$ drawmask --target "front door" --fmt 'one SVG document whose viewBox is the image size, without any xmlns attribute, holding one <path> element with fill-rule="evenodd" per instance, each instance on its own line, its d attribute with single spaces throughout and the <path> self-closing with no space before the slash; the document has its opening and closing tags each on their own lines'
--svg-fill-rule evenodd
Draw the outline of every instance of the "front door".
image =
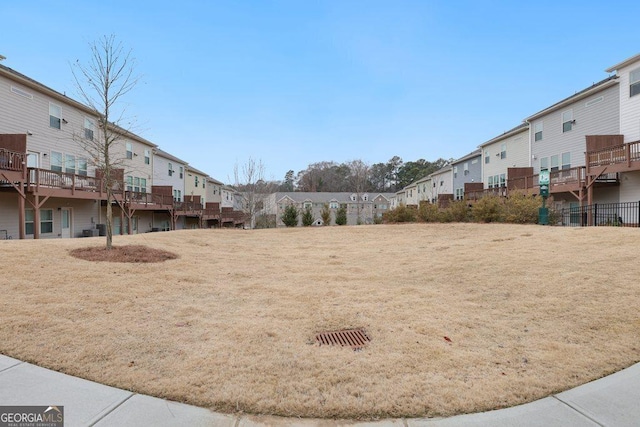
<svg viewBox="0 0 640 427">
<path fill-rule="evenodd" d="M 61 208 L 61 238 L 71 238 L 71 208 Z"/>
<path fill-rule="evenodd" d="M 39 168 L 39 162 L 40 154 L 35 152 L 29 151 L 27 154 L 27 167 L 30 168 Z M 35 182 L 35 171 L 32 170 L 30 174 L 30 180 L 31 182 Z"/>
</svg>

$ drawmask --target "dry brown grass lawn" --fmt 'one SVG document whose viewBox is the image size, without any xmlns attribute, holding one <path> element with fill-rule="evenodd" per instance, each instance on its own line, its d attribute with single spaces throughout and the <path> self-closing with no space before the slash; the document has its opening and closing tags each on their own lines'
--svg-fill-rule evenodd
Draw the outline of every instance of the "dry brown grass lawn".
<svg viewBox="0 0 640 427">
<path fill-rule="evenodd" d="M 640 361 L 640 264 L 640 230 L 627 228 L 574 229 L 533 226 L 453 224 L 306 228 L 254 231 L 232 230 L 198 230 L 115 237 L 116 245 L 144 245 L 177 253 L 179 258 L 155 264 L 89 262 L 72 257 L 68 251 L 89 245 L 103 246 L 103 238 L 39 241 L 0 241 L 4 262 L 0 290 L 0 353 L 25 361 L 117 387 L 228 412 L 238 411 L 289 416 L 368 418 L 448 415 L 493 409 L 523 403 L 593 380 Z M 315 332 L 363 326 L 373 340 L 363 351 L 313 345 Z"/>
</svg>

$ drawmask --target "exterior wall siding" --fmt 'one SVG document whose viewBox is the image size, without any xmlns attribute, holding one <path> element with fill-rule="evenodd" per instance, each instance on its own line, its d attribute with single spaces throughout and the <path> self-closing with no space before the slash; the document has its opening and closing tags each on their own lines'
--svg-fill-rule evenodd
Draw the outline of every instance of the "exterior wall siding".
<svg viewBox="0 0 640 427">
<path fill-rule="evenodd" d="M 482 177 L 481 156 L 478 155 L 459 162 L 455 162 L 452 164 L 453 168 L 457 168 L 457 173 L 452 172 L 453 174 L 453 188 L 454 196 L 457 189 L 462 189 L 464 192 L 464 184 L 472 182 L 482 182 Z M 465 164 L 468 166 L 467 172 L 465 175 Z"/>
<path fill-rule="evenodd" d="M 523 127 L 522 131 L 504 139 L 496 141 L 483 147 L 481 159 L 482 174 L 481 179 L 484 184 L 484 188 L 488 188 L 488 177 L 502 174 L 506 175 L 509 167 L 526 167 L 530 166 L 529 148 L 529 130 Z M 499 155 L 495 154 L 501 154 L 502 144 L 506 144 L 506 158 L 502 159 Z M 488 153 L 489 163 L 485 163 L 485 157 Z"/>
<path fill-rule="evenodd" d="M 170 186 L 175 190 L 180 190 L 180 201 L 184 201 L 185 187 L 185 177 L 186 165 L 185 163 L 181 163 L 158 154 L 154 155 L 153 174 L 153 185 Z M 169 174 L 169 164 L 171 164 L 172 172 L 171 177 Z M 180 168 L 182 168 L 182 175 L 181 177 Z"/>
<path fill-rule="evenodd" d="M 24 134 L 31 133 L 27 138 L 27 150 L 37 154 L 39 168 L 50 169 L 51 151 L 55 151 L 80 157 L 89 158 L 89 154 L 82 146 L 80 136 L 84 136 L 84 119 L 91 116 L 68 104 L 30 88 L 21 85 L 3 76 L 0 76 L 0 133 L 13 133 Z M 61 110 L 61 129 L 50 128 L 49 108 L 50 103 L 59 106 Z M 95 169 L 88 163 L 88 176 L 95 176 Z M 31 97 L 19 95 L 11 91 L 12 87 Z"/>
<path fill-rule="evenodd" d="M 533 120 L 530 127 L 535 130 L 537 123 L 543 122 L 543 140 L 535 141 L 535 131 L 531 131 L 530 142 L 534 158 L 531 165 L 534 169 L 534 173 L 539 173 L 541 159 L 557 155 L 561 158 L 562 153 L 570 152 L 570 167 L 585 166 L 586 135 L 599 135 L 618 134 L 620 130 L 619 118 L 620 108 L 618 84 L 609 87 L 560 109 L 551 112 L 537 119 Z M 573 110 L 573 118 L 576 122 L 572 130 L 563 133 L 562 115 L 564 111 Z M 597 102 L 599 97 L 603 97 L 601 101 Z M 592 102 L 596 102 L 592 105 L 587 105 Z"/>
<path fill-rule="evenodd" d="M 640 171 L 634 171 L 620 174 L 619 202 L 635 202 L 640 201 Z"/>
<path fill-rule="evenodd" d="M 630 97 L 630 87 L 629 89 L 630 78 L 629 73 L 640 68 L 640 61 L 622 68 L 618 72 L 619 78 L 620 108 L 620 133 L 624 135 L 624 142 L 634 142 L 640 140 L 640 94 Z"/>
</svg>

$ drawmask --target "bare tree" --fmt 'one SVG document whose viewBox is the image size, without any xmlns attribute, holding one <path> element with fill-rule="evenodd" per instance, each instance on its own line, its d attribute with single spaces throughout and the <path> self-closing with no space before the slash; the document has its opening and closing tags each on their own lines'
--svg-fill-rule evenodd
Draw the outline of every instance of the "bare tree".
<svg viewBox="0 0 640 427">
<path fill-rule="evenodd" d="M 264 208 L 265 201 L 268 195 L 276 190 L 277 184 L 272 182 L 265 181 L 264 176 L 265 168 L 261 160 L 256 160 L 250 157 L 239 169 L 237 162 L 234 168 L 234 174 L 235 186 L 240 195 L 242 203 L 242 209 L 245 215 L 245 219 L 249 221 L 249 225 L 251 229 L 255 228 L 256 218 L 257 214 Z"/>
<path fill-rule="evenodd" d="M 360 159 L 347 162 L 350 170 L 350 180 L 351 188 L 355 191 L 357 200 L 356 199 L 357 217 L 358 224 L 362 222 L 361 213 L 363 207 L 362 200 L 362 195 L 367 192 L 370 185 L 369 177 L 370 169 L 369 165 Z"/>
<path fill-rule="evenodd" d="M 91 57 L 86 65 L 76 61 L 72 70 L 78 92 L 86 105 L 93 110 L 98 122 L 98 135 L 83 135 L 78 139 L 88 153 L 98 175 L 102 178 L 107 200 L 106 211 L 106 248 L 111 250 L 113 233 L 112 220 L 112 204 L 114 200 L 114 192 L 122 182 L 119 178 L 123 169 L 125 157 L 115 149 L 119 142 L 129 131 L 121 125 L 124 119 L 125 108 L 119 107 L 123 96 L 130 92 L 140 79 L 134 75 L 135 61 L 131 56 L 131 51 L 125 51 L 121 42 L 117 42 L 115 35 L 101 37 L 98 41 L 90 43 Z"/>
</svg>

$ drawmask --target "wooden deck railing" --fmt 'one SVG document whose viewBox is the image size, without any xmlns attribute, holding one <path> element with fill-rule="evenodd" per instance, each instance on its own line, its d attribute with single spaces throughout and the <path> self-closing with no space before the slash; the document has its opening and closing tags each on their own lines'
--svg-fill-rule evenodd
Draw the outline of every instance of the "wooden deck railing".
<svg viewBox="0 0 640 427">
<path fill-rule="evenodd" d="M 509 191 L 518 190 L 525 190 L 533 188 L 538 186 L 538 174 L 533 174 L 535 175 L 522 176 L 514 178 L 507 178 L 507 187 Z"/>
<path fill-rule="evenodd" d="M 586 168 L 583 166 L 577 167 L 555 171 L 550 172 L 550 182 L 551 186 L 564 185 L 570 184 L 583 185 L 586 181 Z"/>
<path fill-rule="evenodd" d="M 12 171 L 23 171 L 26 163 L 26 154 L 10 150 L 4 148 L 0 148 L 0 169 Z"/>
<path fill-rule="evenodd" d="M 640 141 L 636 141 L 595 151 L 587 152 L 588 167 L 595 167 L 604 166 L 621 163 L 629 163 L 633 161 L 640 161 Z"/>
<path fill-rule="evenodd" d="M 100 191 L 102 188 L 102 182 L 98 178 L 48 170 L 35 168 L 28 168 L 28 186 L 37 190 L 41 187 L 67 189 L 85 191 Z"/>
<path fill-rule="evenodd" d="M 170 195 L 141 192 L 129 191 L 125 191 L 125 200 L 127 203 L 155 207 L 157 208 L 162 207 L 173 206 L 173 197 Z"/>
<path fill-rule="evenodd" d="M 507 187 L 503 186 L 503 187 L 490 188 L 476 191 L 467 192 L 464 196 L 465 200 L 478 200 L 483 197 L 490 196 L 496 196 L 505 197 L 507 194 Z"/>
</svg>

